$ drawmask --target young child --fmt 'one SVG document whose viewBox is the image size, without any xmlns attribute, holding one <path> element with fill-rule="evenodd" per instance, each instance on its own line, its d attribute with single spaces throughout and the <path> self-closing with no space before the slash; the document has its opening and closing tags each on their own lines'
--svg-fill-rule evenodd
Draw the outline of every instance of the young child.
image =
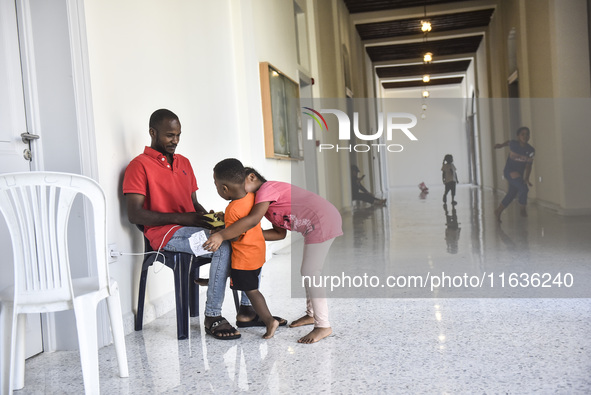
<svg viewBox="0 0 591 395">
<path fill-rule="evenodd" d="M 265 260 L 265 241 L 260 223 L 246 231 L 235 235 L 232 242 L 231 269 L 231 288 L 245 291 L 252 305 L 260 320 L 265 324 L 267 331 L 262 338 L 269 339 L 273 336 L 280 323 L 272 316 L 268 308 L 264 297 L 259 290 L 259 275 Z M 236 159 L 225 159 L 217 164 L 214 168 L 214 181 L 219 195 L 226 200 L 230 200 L 225 212 L 224 218 L 226 226 L 230 226 L 241 218 L 247 216 L 253 207 L 255 194 L 245 192 L 245 170 L 241 162 Z"/>
<path fill-rule="evenodd" d="M 530 175 L 535 154 L 535 148 L 528 143 L 530 138 L 530 128 L 523 126 L 516 131 L 517 139 L 505 141 L 505 142 L 494 146 L 495 149 L 503 148 L 508 146 L 510 151 L 507 158 L 503 174 L 508 183 L 509 187 L 507 193 L 495 211 L 495 215 L 498 221 L 501 222 L 501 214 L 506 207 L 517 197 L 520 205 L 520 211 L 522 216 L 527 217 L 526 207 L 527 203 L 529 188 L 533 186 L 529 180 Z"/>
<path fill-rule="evenodd" d="M 443 202 L 446 203 L 447 201 L 447 195 L 451 190 L 452 201 L 452 205 L 456 205 L 458 203 L 455 201 L 456 185 L 458 181 L 456 169 L 453 163 L 453 156 L 450 154 L 446 154 L 444 158 L 441 170 L 442 170 L 442 179 L 445 186 L 445 191 L 443 197 Z"/>
<path fill-rule="evenodd" d="M 342 220 L 339 212 L 332 204 L 316 194 L 284 182 L 268 181 L 252 168 L 246 168 L 246 181 L 245 186 L 247 192 L 256 192 L 255 204 L 249 215 L 223 230 L 210 236 L 203 247 L 214 252 L 224 240 L 228 240 L 259 224 L 264 215 L 272 224 L 274 229 L 263 230 L 265 240 L 270 241 L 283 239 L 286 235 L 286 230 L 296 231 L 302 234 L 305 240 L 301 272 L 302 276 L 320 276 L 328 251 L 334 239 L 342 234 Z M 292 322 L 289 327 L 296 327 L 314 324 L 314 329 L 309 333 L 298 340 L 299 343 L 309 344 L 314 343 L 330 335 L 332 331 L 328 317 L 328 305 L 322 288 L 315 288 L 306 283 L 307 308 L 306 315 Z"/>
</svg>

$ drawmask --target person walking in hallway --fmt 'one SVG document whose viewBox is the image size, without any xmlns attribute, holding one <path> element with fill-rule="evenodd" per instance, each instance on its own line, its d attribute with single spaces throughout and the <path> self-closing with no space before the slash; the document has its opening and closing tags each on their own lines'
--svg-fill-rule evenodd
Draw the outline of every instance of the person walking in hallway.
<svg viewBox="0 0 591 395">
<path fill-rule="evenodd" d="M 510 151 L 506 163 L 504 170 L 504 176 L 507 180 L 509 185 L 508 191 L 500 204 L 495 211 L 496 219 L 501 223 L 501 214 L 506 207 L 517 197 L 520 205 L 520 211 L 522 216 L 527 216 L 526 208 L 529 189 L 533 185 L 529 182 L 535 150 L 528 142 L 530 138 L 530 128 L 523 126 L 516 131 L 517 139 L 509 140 L 505 142 L 494 146 L 495 149 L 503 148 L 508 146 Z"/>
</svg>

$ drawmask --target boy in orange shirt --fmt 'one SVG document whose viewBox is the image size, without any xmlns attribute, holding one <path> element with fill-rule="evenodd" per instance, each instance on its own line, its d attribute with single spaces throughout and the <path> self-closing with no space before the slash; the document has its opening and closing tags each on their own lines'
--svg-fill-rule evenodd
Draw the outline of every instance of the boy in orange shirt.
<svg viewBox="0 0 591 395">
<path fill-rule="evenodd" d="M 260 223 L 232 241 L 231 272 L 231 288 L 245 291 L 261 321 L 265 324 L 267 331 L 262 337 L 266 339 L 272 338 L 280 323 L 270 313 L 264 297 L 259 290 L 259 275 L 265 260 L 265 241 Z M 241 161 L 232 158 L 221 161 L 214 168 L 214 181 L 218 193 L 223 199 L 232 201 L 227 206 L 224 217 L 226 227 L 249 214 L 254 204 L 255 194 L 245 192 L 245 183 L 246 173 Z"/>
</svg>

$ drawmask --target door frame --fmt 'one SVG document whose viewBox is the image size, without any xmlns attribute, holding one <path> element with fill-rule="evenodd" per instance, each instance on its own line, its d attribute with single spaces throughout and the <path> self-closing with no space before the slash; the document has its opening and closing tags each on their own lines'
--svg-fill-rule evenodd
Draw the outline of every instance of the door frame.
<svg viewBox="0 0 591 395">
<path fill-rule="evenodd" d="M 318 194 L 318 162 L 316 150 L 316 137 L 311 141 L 302 135 L 304 154 L 304 159 L 305 185 L 308 190 L 314 193 Z M 308 76 L 304 71 L 298 69 L 298 75 L 300 90 L 300 99 L 305 101 L 307 105 L 313 106 L 313 100 L 314 102 L 312 84 L 313 86 L 312 78 Z"/>
<path fill-rule="evenodd" d="M 76 96 L 75 107 L 77 118 L 82 174 L 98 181 L 97 153 L 94 147 L 95 135 L 91 93 L 86 30 L 83 0 L 65 0 L 68 16 L 68 28 L 70 39 L 74 91 Z M 39 102 L 36 87 L 37 81 L 35 71 L 36 67 L 33 40 L 33 25 L 29 0 L 16 0 L 24 88 L 25 94 L 25 106 L 27 118 L 27 126 L 29 130 L 38 130 L 42 126 L 39 114 Z M 39 159 L 33 163 L 32 170 L 44 170 L 42 149 L 37 149 L 36 154 Z M 42 139 L 31 142 L 41 148 L 43 143 Z"/>
<path fill-rule="evenodd" d="M 95 132 L 92 105 L 92 94 L 90 86 L 90 76 L 84 5 L 84 0 L 62 0 L 65 4 L 67 13 L 69 42 L 72 62 L 72 76 L 75 99 L 75 106 L 77 130 L 79 145 L 78 147 L 82 174 L 98 181 L 98 167 Z M 16 2 L 20 54 L 21 58 L 27 129 L 31 134 L 42 129 L 39 97 L 37 89 L 37 82 L 35 54 L 33 38 L 33 20 L 31 16 L 31 5 L 29 0 L 7 0 Z M 42 326 L 44 353 L 57 350 L 57 340 L 60 333 L 56 329 L 56 321 L 53 314 L 42 314 Z M 53 138 L 46 130 L 41 139 L 31 142 L 35 158 L 31 165 L 31 171 L 40 171 L 45 170 L 43 153 L 43 140 Z M 109 332 L 100 329 L 108 325 L 106 309 L 102 308 L 98 312 L 99 332 L 99 344 L 107 344 L 110 340 Z M 85 207 L 85 220 L 91 219 L 89 207 Z M 93 265 L 88 265 L 89 274 L 94 274 Z M 87 245 L 92 245 L 89 241 L 91 235 L 86 233 Z"/>
</svg>

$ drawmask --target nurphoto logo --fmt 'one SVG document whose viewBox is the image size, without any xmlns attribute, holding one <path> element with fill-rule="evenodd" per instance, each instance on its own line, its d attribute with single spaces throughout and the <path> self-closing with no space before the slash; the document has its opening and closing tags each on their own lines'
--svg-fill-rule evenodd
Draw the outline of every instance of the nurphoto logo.
<svg viewBox="0 0 591 395">
<path fill-rule="evenodd" d="M 378 127 L 376 132 L 372 134 L 364 134 L 359 131 L 359 112 L 353 112 L 353 131 L 356 137 L 360 140 L 367 141 L 369 143 L 360 144 L 337 145 L 331 144 L 319 144 L 318 148 L 320 152 L 329 150 L 354 152 L 367 152 L 373 150 L 380 152 L 380 149 L 384 149 L 390 152 L 402 152 L 404 148 L 401 144 L 391 143 L 394 137 L 400 137 L 401 133 L 413 142 L 418 140 L 414 134 L 409 130 L 417 125 L 417 119 L 415 115 L 408 113 L 398 112 L 384 113 L 378 113 Z M 333 109 L 325 109 L 315 110 L 310 107 L 303 107 L 303 114 L 308 115 L 306 132 L 307 131 L 307 140 L 314 140 L 313 130 L 315 121 L 319 127 L 321 132 L 329 132 L 328 123 L 322 114 L 332 114 L 336 116 L 338 123 L 338 139 L 346 143 L 351 140 L 351 122 L 349 117 L 344 111 Z M 378 142 L 384 132 L 384 122 L 386 125 L 386 140 L 388 144 Z"/>
</svg>

